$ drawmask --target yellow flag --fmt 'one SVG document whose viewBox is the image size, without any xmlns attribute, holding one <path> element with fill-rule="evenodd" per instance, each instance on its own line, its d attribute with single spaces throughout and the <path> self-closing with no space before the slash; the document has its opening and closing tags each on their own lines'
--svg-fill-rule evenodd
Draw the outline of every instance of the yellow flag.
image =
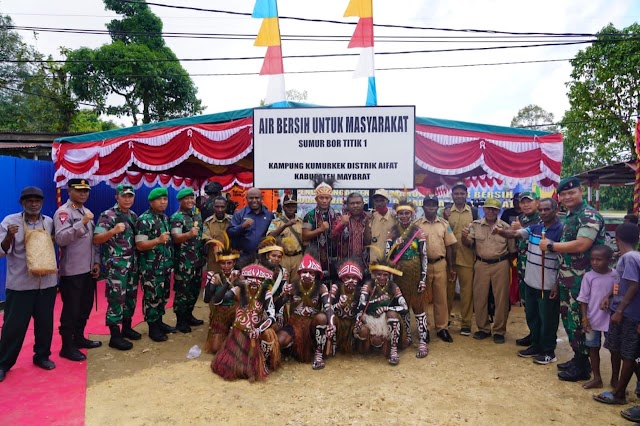
<svg viewBox="0 0 640 426">
<path fill-rule="evenodd" d="M 344 17 L 348 17 L 352 16 L 359 17 L 368 18 L 372 17 L 372 0 L 350 0 L 350 1 L 344 14 Z"/>
<path fill-rule="evenodd" d="M 264 18 L 253 46 L 278 46 L 281 44 L 280 39 L 279 26 L 277 17 L 272 18 Z"/>
</svg>

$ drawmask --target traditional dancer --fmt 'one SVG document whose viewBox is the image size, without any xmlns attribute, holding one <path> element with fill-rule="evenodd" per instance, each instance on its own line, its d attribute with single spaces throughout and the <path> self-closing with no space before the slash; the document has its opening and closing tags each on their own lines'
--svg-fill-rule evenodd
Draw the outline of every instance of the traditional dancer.
<svg viewBox="0 0 640 426">
<path fill-rule="evenodd" d="M 241 273 L 243 280 L 235 280 L 235 287 L 229 288 L 231 284 L 227 280 L 223 285 L 224 292 L 219 291 L 214 298 L 215 303 L 228 302 L 234 300 L 238 302 L 234 324 L 223 348 L 218 352 L 211 365 L 212 371 L 226 380 L 247 379 L 251 381 L 263 380 L 268 376 L 270 369 L 275 370 L 280 364 L 280 354 L 277 335 L 271 327 L 275 320 L 275 312 L 271 292 L 268 285 L 263 281 L 273 278 L 273 272 L 260 265 L 252 264 L 242 269 Z"/>
<path fill-rule="evenodd" d="M 313 369 L 321 369 L 325 367 L 324 354 L 327 338 L 332 338 L 334 330 L 331 319 L 332 313 L 327 286 L 319 281 L 322 276 L 322 268 L 320 262 L 310 253 L 306 253 L 301 262 L 298 272 L 301 280 L 295 284 L 287 283 L 284 289 L 284 302 L 289 302 L 292 311 L 287 324 L 278 334 L 280 346 L 284 348 L 292 347 L 294 357 L 300 362 L 308 363 L 313 360 L 312 365 Z"/>
<path fill-rule="evenodd" d="M 354 352 L 356 343 L 360 341 L 354 338 L 353 331 L 360 295 L 361 284 L 363 276 L 363 269 L 358 260 L 352 259 L 347 259 L 338 266 L 338 276 L 342 282 L 332 284 L 330 292 L 331 303 L 333 312 L 333 321 L 336 330 L 333 337 L 331 347 L 333 356 L 337 350 L 346 354 L 350 354 Z"/>
<path fill-rule="evenodd" d="M 288 280 L 288 271 L 281 265 L 284 253 L 284 248 L 276 243 L 276 239 L 272 236 L 268 236 L 262 240 L 258 247 L 258 263 L 271 270 L 274 274 L 273 278 L 270 282 L 276 313 L 276 319 L 277 323 L 276 330 L 277 331 L 284 326 L 284 304 L 282 301 L 283 288 Z"/>
<path fill-rule="evenodd" d="M 397 365 L 399 361 L 398 347 L 401 333 L 401 321 L 400 316 L 408 311 L 408 307 L 400 289 L 391 279 L 391 275 L 402 276 L 402 272 L 390 266 L 386 260 L 382 259 L 369 265 L 374 281 L 367 281 L 361 289 L 354 332 L 356 338 L 365 342 L 365 345 L 383 349 L 390 365 Z"/>
<path fill-rule="evenodd" d="M 427 303 L 426 280 L 427 266 L 426 237 L 423 231 L 418 225 L 411 223 L 416 211 L 414 205 L 405 199 L 400 199 L 395 209 L 399 223 L 388 233 L 386 254 L 391 263 L 402 273 L 396 280 L 399 287 L 414 313 L 416 320 L 419 339 L 416 357 L 423 358 L 427 356 L 429 352 L 428 346 L 429 338 L 425 308 Z M 406 346 L 412 345 L 410 311 L 407 311 L 403 318 L 406 329 Z M 404 348 L 405 341 L 401 344 Z"/>
<path fill-rule="evenodd" d="M 216 245 L 216 259 L 221 273 L 208 272 L 207 285 L 205 286 L 204 297 L 205 303 L 209 303 L 210 309 L 208 333 L 204 348 L 205 352 L 213 354 L 217 353 L 223 346 L 235 319 L 237 304 L 235 300 L 223 301 L 216 305 L 212 300 L 214 295 L 220 291 L 223 295 L 226 288 L 231 288 L 239 273 L 235 268 L 236 261 L 239 257 L 239 252 L 231 248 L 229 239 L 226 232 L 222 232 L 223 241 L 213 240 Z M 212 246 L 211 251 L 215 250 Z"/>
</svg>

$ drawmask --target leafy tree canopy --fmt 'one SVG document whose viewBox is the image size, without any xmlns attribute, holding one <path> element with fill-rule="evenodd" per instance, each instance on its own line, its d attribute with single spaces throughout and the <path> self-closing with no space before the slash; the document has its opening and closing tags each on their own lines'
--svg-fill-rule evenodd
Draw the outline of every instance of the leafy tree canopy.
<svg viewBox="0 0 640 426">
<path fill-rule="evenodd" d="M 545 110 L 539 106 L 534 104 L 530 104 L 520 109 L 517 114 L 512 120 L 510 124 L 511 127 L 517 127 L 530 128 L 533 130 L 538 130 L 552 132 L 559 132 L 559 126 L 555 124 L 554 114 Z"/>
</svg>

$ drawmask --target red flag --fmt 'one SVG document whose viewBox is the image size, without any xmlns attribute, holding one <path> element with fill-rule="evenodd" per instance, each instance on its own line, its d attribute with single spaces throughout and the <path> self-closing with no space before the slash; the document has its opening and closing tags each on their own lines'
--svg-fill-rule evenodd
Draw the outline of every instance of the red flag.
<svg viewBox="0 0 640 426">
<path fill-rule="evenodd" d="M 374 46 L 373 25 L 373 18 L 371 17 L 369 18 L 360 18 L 350 41 L 348 48 L 361 48 L 372 47 Z"/>
<path fill-rule="evenodd" d="M 260 75 L 269 75 L 282 74 L 284 73 L 283 66 L 283 62 L 281 46 L 269 46 L 267 49 L 262 68 L 261 67 Z"/>
</svg>

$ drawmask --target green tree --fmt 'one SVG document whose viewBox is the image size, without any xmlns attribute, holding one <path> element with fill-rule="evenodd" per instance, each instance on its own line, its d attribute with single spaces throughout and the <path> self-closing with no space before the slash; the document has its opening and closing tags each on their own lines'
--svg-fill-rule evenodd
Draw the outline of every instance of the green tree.
<svg viewBox="0 0 640 426">
<path fill-rule="evenodd" d="M 65 68 L 71 75 L 71 87 L 79 99 L 96 104 L 96 113 L 131 117 L 134 125 L 176 118 L 201 113 L 204 108 L 197 96 L 197 88 L 162 37 L 162 22 L 149 8 L 145 2 L 131 3 L 123 3 L 117 0 L 104 0 L 106 7 L 124 17 L 111 21 L 107 26 L 113 42 L 95 49 L 82 48 L 69 52 Z M 114 94 L 123 97 L 123 103 L 119 105 L 109 104 L 110 98 Z"/>
<path fill-rule="evenodd" d="M 112 121 L 107 121 L 101 120 L 97 114 L 92 110 L 86 109 L 81 109 L 74 116 L 69 129 L 70 132 L 79 133 L 89 133 L 98 132 L 116 129 L 120 127 Z"/>
<path fill-rule="evenodd" d="M 545 110 L 539 106 L 534 104 L 530 104 L 520 109 L 517 114 L 512 120 L 510 124 L 511 127 L 531 128 L 533 130 L 538 130 L 556 133 L 559 131 L 559 126 L 555 122 L 554 114 Z"/>
<path fill-rule="evenodd" d="M 619 30 L 610 24 L 602 29 L 597 36 L 597 41 L 585 49 L 580 51 L 571 62 L 572 67 L 571 80 L 567 83 L 570 108 L 562 119 L 564 146 L 563 175 L 567 176 L 615 162 L 636 159 L 634 144 L 634 128 L 637 118 L 640 96 L 640 25 L 635 23 L 630 26 Z M 606 209 L 626 210 L 631 202 L 632 187 L 608 188 L 604 186 L 601 190 L 601 205 Z"/>
</svg>

